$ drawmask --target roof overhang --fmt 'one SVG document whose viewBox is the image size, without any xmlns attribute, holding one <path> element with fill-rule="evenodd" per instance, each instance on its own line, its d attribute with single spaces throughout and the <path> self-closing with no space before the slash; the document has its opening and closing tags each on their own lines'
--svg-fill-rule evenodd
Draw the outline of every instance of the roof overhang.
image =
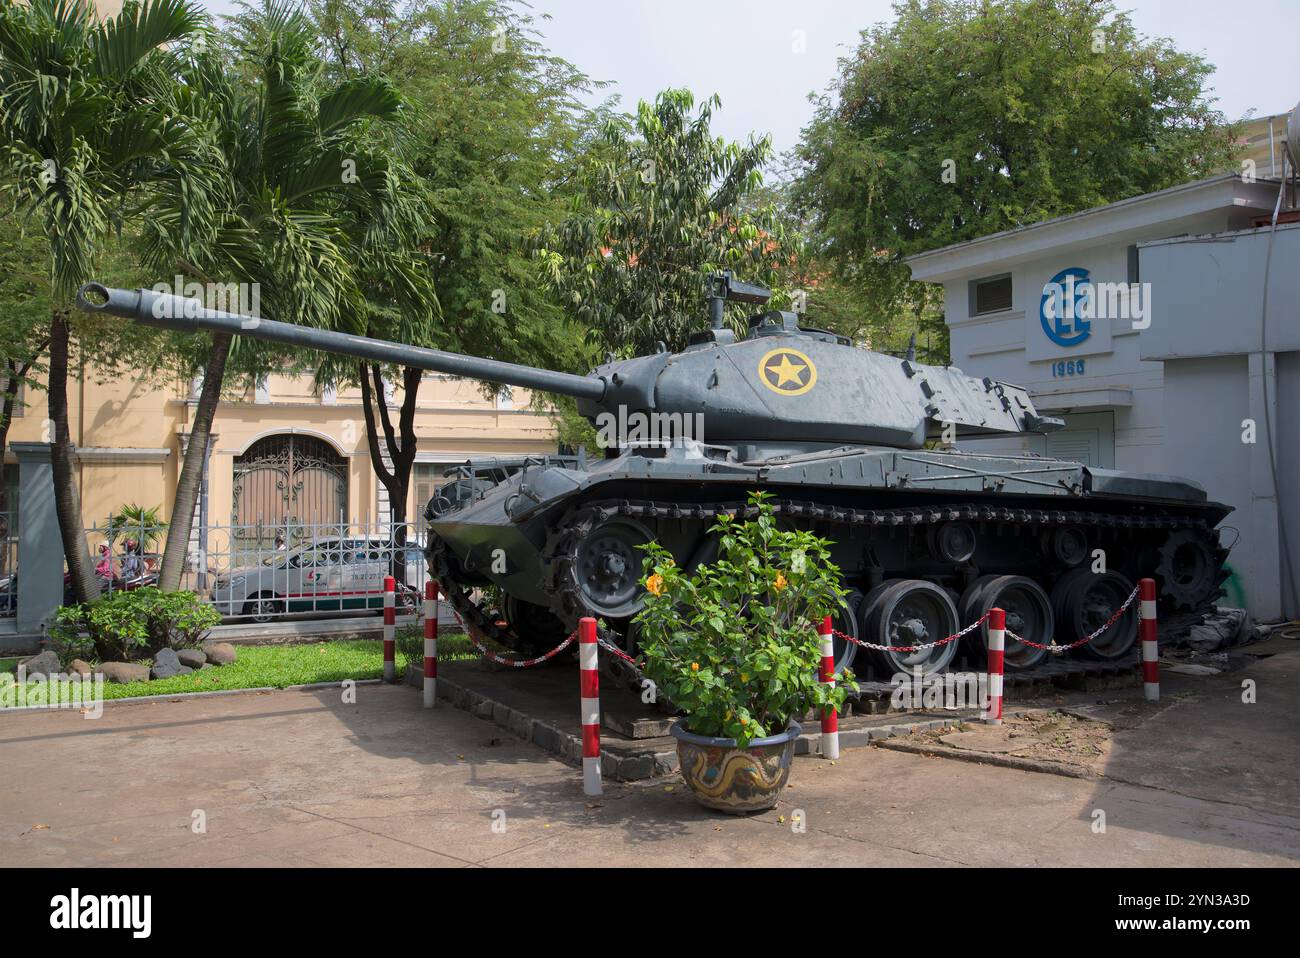
<svg viewBox="0 0 1300 958">
<path fill-rule="evenodd" d="M 1049 254 L 1106 243 L 1147 241 L 1170 235 L 1161 231 L 1161 227 L 1218 210 L 1271 211 L 1278 189 L 1278 180 L 1258 178 L 1248 184 L 1237 173 L 1226 173 L 1075 213 L 906 257 L 914 281 L 943 282 L 985 272 L 991 265 L 1000 269 Z"/>
</svg>

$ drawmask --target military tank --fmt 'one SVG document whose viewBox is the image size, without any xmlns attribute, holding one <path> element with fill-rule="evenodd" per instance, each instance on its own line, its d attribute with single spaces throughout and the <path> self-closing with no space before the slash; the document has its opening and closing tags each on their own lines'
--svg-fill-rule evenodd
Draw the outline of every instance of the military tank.
<svg viewBox="0 0 1300 958">
<path fill-rule="evenodd" d="M 1100 627 L 1127 598 L 1138 576 L 1155 576 L 1164 608 L 1190 622 L 1211 609 L 1227 573 L 1216 527 L 1230 510 L 1189 479 L 1097 468 L 1066 460 L 959 448 L 970 439 L 1051 432 L 1063 421 L 1038 414 L 1025 388 L 863 348 L 832 332 L 802 325 L 795 313 L 766 309 L 769 292 L 723 273 L 710 278 L 710 318 L 683 350 L 608 361 L 582 376 L 226 313 L 169 294 L 89 284 L 78 293 L 81 307 L 176 331 L 221 330 L 274 342 L 576 397 L 579 409 L 608 440 L 602 457 L 530 461 L 503 481 L 472 483 L 472 495 L 436 496 L 427 506 L 429 568 L 470 628 L 526 653 L 553 648 L 586 614 L 600 618 L 606 639 L 634 653 L 643 543 L 658 539 L 685 568 L 709 561 L 717 549 L 710 528 L 722 513 L 745 515 L 750 490 L 770 491 L 779 519 L 829 538 L 850 599 L 836 630 L 880 646 L 926 648 L 872 653 L 864 664 L 858 645 L 837 638 L 837 665 L 881 673 L 944 670 L 958 653 L 958 643 L 930 646 L 995 605 L 1006 609 L 1010 630 L 1037 643 L 1070 643 Z M 1125 616 L 1080 653 L 1108 661 L 1129 655 L 1137 636 L 1136 616 Z M 1008 640 L 1006 667 L 1025 670 L 1041 662 L 1044 651 Z M 728 300 L 756 307 L 741 336 L 723 322 Z M 965 650 L 978 659 L 984 642 L 974 631 Z"/>
</svg>

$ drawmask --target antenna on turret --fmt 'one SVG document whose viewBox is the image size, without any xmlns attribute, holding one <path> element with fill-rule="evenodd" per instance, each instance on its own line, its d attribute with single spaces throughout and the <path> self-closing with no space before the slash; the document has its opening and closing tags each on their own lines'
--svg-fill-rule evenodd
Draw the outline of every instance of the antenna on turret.
<svg viewBox="0 0 1300 958">
<path fill-rule="evenodd" d="M 910 335 L 909 343 L 905 357 L 908 362 L 916 362 L 916 332 L 914 331 Z"/>
</svg>

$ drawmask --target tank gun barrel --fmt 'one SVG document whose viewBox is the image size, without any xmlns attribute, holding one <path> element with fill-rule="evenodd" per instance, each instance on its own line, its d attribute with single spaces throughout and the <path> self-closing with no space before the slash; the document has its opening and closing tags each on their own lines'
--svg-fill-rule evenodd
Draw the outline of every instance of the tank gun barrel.
<svg viewBox="0 0 1300 958">
<path fill-rule="evenodd" d="M 530 389 L 556 393 L 599 402 L 606 394 L 606 381 L 599 377 L 577 375 L 409 345 L 208 309 L 200 301 L 150 290 L 113 288 L 97 283 L 87 283 L 78 291 L 77 302 L 82 311 L 107 313 L 147 325 L 191 334 L 202 329 L 240 335 L 293 347 L 352 356 L 369 361 L 410 367 Z"/>
</svg>

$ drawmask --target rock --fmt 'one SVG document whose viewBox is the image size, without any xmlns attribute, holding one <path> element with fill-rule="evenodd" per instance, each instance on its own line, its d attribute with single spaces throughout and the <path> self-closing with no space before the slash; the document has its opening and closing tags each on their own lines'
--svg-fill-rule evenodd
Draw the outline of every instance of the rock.
<svg viewBox="0 0 1300 958">
<path fill-rule="evenodd" d="M 233 645 L 223 642 L 212 642 L 204 645 L 203 650 L 208 661 L 218 665 L 232 664 L 236 659 L 236 651 Z"/>
<path fill-rule="evenodd" d="M 150 677 L 150 670 L 148 666 L 133 663 L 117 662 L 107 662 L 100 665 L 99 670 L 104 676 L 106 681 L 118 683 L 126 683 L 140 681 L 148 681 Z"/>
<path fill-rule="evenodd" d="M 160 649 L 155 655 L 150 673 L 153 679 L 162 679 L 188 673 L 193 670 L 182 664 L 179 659 L 176 652 L 168 648 Z"/>
<path fill-rule="evenodd" d="M 206 664 L 207 657 L 203 651 L 198 649 L 181 649 L 176 652 L 177 657 L 182 665 L 195 669 L 200 668 Z"/>
<path fill-rule="evenodd" d="M 93 669 L 88 663 L 80 659 L 74 659 L 70 665 L 70 671 L 75 674 L 85 677 L 90 677 L 93 673 Z"/>
<path fill-rule="evenodd" d="M 19 667 L 24 669 L 27 681 L 43 681 L 50 676 L 58 676 L 60 669 L 60 664 L 57 654 L 50 650 L 46 650 L 20 662 Z"/>
</svg>

